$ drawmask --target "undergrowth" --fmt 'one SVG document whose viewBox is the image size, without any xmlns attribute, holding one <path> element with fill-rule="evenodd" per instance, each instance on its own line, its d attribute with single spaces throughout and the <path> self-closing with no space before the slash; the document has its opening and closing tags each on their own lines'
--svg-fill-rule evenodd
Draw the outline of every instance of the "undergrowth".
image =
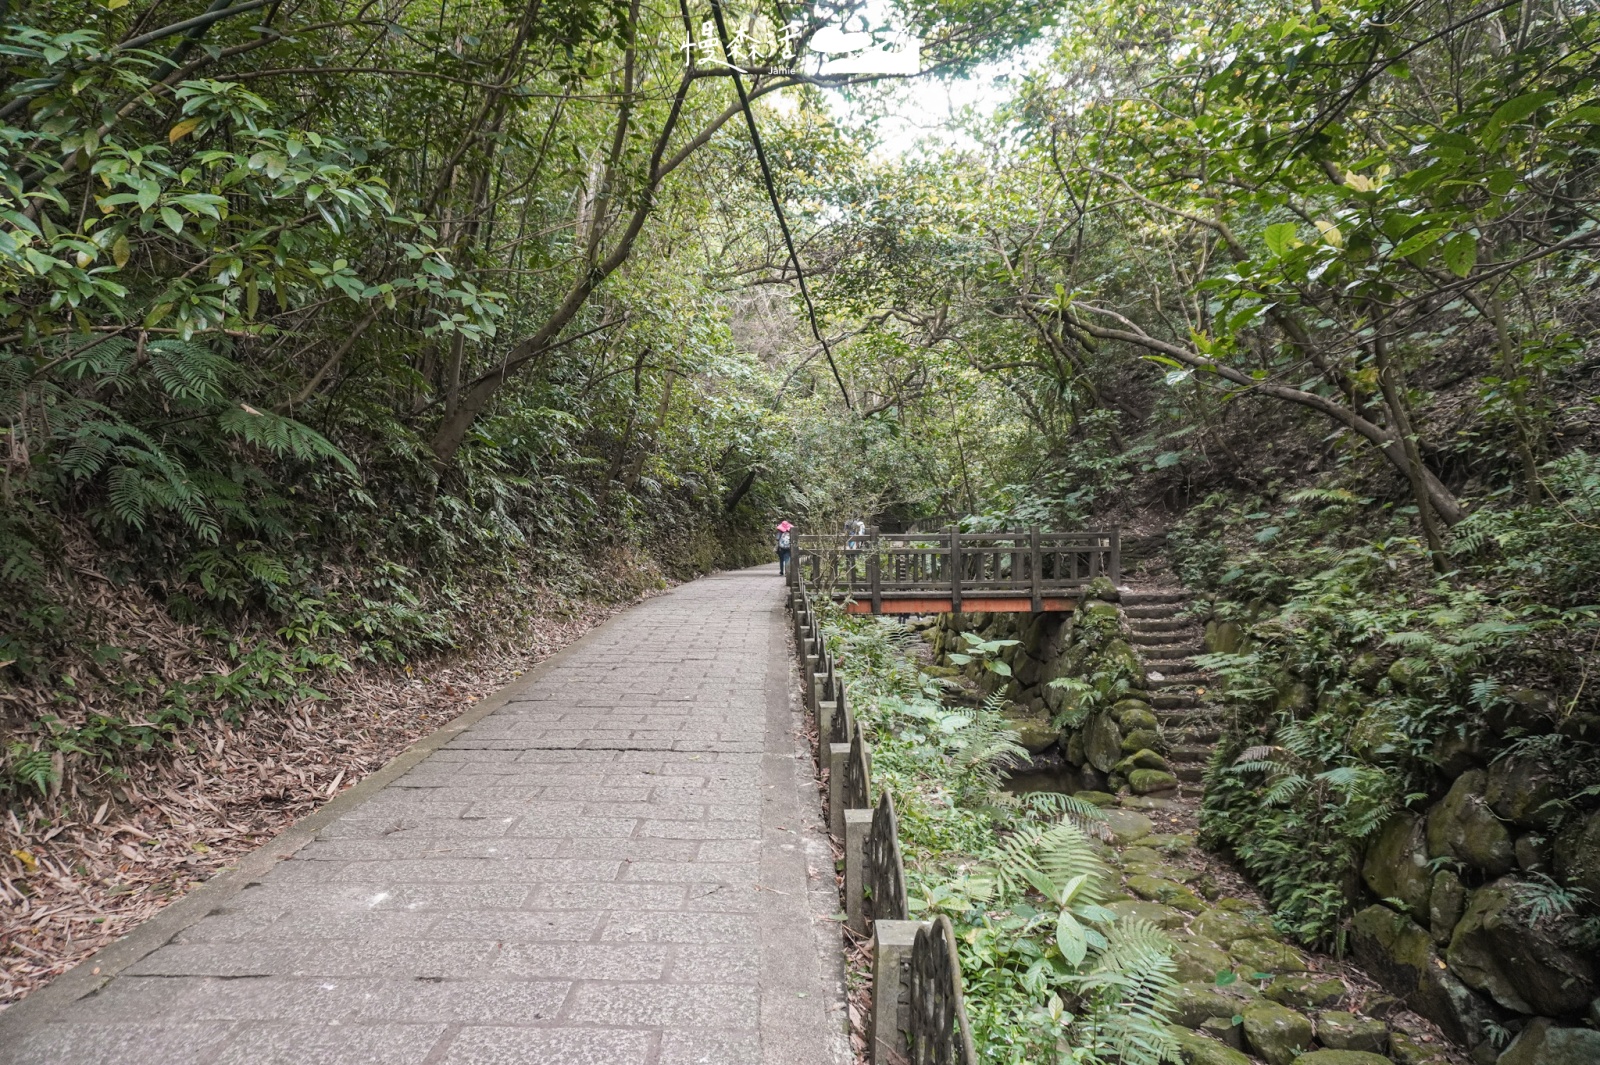
<svg viewBox="0 0 1600 1065">
<path fill-rule="evenodd" d="M 1103 906 L 1116 887 L 1105 857 L 1106 845 L 1097 839 L 1103 819 L 1094 806 L 1059 794 L 1008 795 L 1001 790 L 1000 759 L 1023 754 L 995 699 L 975 707 L 945 705 L 943 684 L 918 671 L 908 652 L 915 635 L 890 620 L 845 615 L 822 604 L 824 631 L 836 652 L 856 716 L 873 748 L 873 785 L 894 798 L 913 917 L 948 916 L 957 928 L 968 1013 L 981 1060 L 1001 1065 L 1056 1063 L 1151 1065 L 1178 1058 L 1165 1024 L 1176 982 L 1170 939 L 1145 922 L 1118 919 Z"/>
</svg>

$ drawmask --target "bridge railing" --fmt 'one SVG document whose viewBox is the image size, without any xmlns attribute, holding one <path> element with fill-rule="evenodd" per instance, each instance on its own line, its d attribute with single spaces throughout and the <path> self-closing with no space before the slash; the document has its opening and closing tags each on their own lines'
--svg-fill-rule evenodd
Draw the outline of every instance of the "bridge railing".
<svg viewBox="0 0 1600 1065">
<path fill-rule="evenodd" d="M 909 920 L 904 868 L 898 837 L 898 822 L 892 798 L 886 791 L 873 800 L 870 747 L 851 711 L 845 686 L 824 640 L 806 580 L 797 574 L 791 581 L 789 598 L 807 709 L 816 715 L 819 764 L 828 766 L 829 830 L 844 844 L 844 897 L 847 925 L 858 934 L 872 934 L 873 1006 L 867 1033 L 872 1062 L 881 1065 L 978 1065 L 964 1004 L 956 937 L 949 919 L 942 916 L 931 922 Z"/>
<path fill-rule="evenodd" d="M 958 611 L 962 597 L 1001 594 L 1031 598 L 1034 610 L 1042 610 L 1044 597 L 1075 593 L 1100 575 L 1121 583 L 1121 543 L 1119 529 L 1048 533 L 1035 528 L 1024 531 L 967 533 L 951 529 L 936 533 L 882 534 L 872 529 L 861 535 L 800 534 L 796 540 L 795 579 L 804 581 L 816 594 L 871 602 L 876 613 L 885 599 L 934 596 L 949 597 Z"/>
</svg>

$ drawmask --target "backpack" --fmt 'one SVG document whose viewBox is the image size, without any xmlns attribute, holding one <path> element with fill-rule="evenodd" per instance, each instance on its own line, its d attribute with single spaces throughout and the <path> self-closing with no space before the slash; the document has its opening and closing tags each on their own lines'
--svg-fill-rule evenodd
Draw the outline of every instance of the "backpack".
<svg viewBox="0 0 1600 1065">
<path fill-rule="evenodd" d="M 782 548 L 786 548 L 790 547 L 790 536 L 788 532 L 780 533 L 778 541 L 778 547 Z"/>
</svg>

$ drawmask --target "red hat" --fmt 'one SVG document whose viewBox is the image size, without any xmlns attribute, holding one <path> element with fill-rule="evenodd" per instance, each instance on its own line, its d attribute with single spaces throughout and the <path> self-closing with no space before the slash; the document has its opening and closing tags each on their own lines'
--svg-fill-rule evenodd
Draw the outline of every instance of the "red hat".
<svg viewBox="0 0 1600 1065">
<path fill-rule="evenodd" d="M 786 532 L 792 529 L 794 527 L 786 520 L 779 522 L 776 528 L 782 532 Z"/>
</svg>

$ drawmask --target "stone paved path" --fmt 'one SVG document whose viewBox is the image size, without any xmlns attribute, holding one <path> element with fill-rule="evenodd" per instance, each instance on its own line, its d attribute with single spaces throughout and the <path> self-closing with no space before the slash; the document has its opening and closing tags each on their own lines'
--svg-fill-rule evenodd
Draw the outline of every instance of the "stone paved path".
<svg viewBox="0 0 1600 1065">
<path fill-rule="evenodd" d="M 538 669 L 504 705 L 318 833 L 316 839 L 85 998 L 19 1034 L 0 1020 L 0 1061 L 11 1063 L 230 1063 L 446 1063 L 450 1065 L 828 1065 L 846 1061 L 831 858 L 821 837 L 815 791 L 793 708 L 780 581 L 768 568 L 702 579 L 629 610 Z"/>
</svg>

